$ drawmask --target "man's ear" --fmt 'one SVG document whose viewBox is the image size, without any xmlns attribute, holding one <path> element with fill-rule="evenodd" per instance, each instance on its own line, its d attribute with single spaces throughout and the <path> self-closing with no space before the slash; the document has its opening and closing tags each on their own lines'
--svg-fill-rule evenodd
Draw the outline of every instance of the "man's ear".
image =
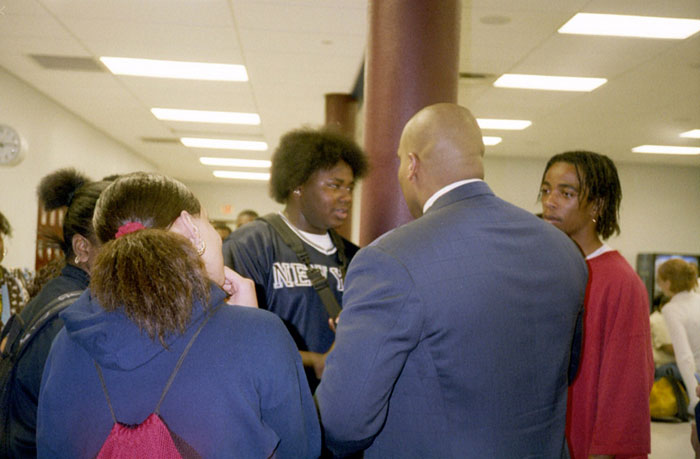
<svg viewBox="0 0 700 459">
<path fill-rule="evenodd" d="M 89 251 L 92 245 L 88 239 L 81 235 L 76 233 L 72 238 L 71 242 L 73 253 L 75 254 L 75 258 L 73 261 L 77 264 L 84 263 L 88 261 L 89 257 Z"/>
<path fill-rule="evenodd" d="M 192 215 L 183 209 L 178 217 L 174 220 L 169 229 L 187 238 L 196 246 L 200 242 L 199 229 L 194 222 Z"/>
<path fill-rule="evenodd" d="M 408 153 L 408 174 L 407 178 L 410 180 L 415 180 L 420 165 L 420 161 L 418 157 L 415 153 Z"/>
</svg>

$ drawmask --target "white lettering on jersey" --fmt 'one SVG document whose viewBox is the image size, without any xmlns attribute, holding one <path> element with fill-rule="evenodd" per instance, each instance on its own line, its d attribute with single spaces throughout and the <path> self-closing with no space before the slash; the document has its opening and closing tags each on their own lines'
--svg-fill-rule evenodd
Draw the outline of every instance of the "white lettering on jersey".
<svg viewBox="0 0 700 459">
<path fill-rule="evenodd" d="M 274 281 L 273 285 L 274 289 L 279 289 L 285 287 L 290 288 L 294 286 L 294 282 L 292 278 L 291 269 L 290 263 L 280 262 L 275 262 L 273 265 L 273 277 Z"/>
<path fill-rule="evenodd" d="M 330 271 L 336 280 L 337 286 L 337 290 L 340 291 L 344 291 L 344 285 L 341 273 L 340 268 L 336 267 L 329 267 Z"/>
<path fill-rule="evenodd" d="M 302 263 L 274 262 L 273 267 L 273 288 L 276 289 L 298 287 L 306 287 L 313 286 L 307 275 L 307 267 Z M 336 281 L 338 291 L 343 291 L 343 282 L 341 276 L 340 269 L 336 267 L 329 267 L 324 265 L 314 264 L 313 267 L 319 270 L 324 277 L 327 278 L 329 269 Z"/>
</svg>

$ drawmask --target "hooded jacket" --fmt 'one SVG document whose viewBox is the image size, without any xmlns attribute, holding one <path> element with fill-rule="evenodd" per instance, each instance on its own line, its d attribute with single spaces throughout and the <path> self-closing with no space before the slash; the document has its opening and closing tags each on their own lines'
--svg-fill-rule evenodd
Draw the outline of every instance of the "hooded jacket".
<svg viewBox="0 0 700 459">
<path fill-rule="evenodd" d="M 10 448 L 12 457 L 36 457 L 36 425 L 37 405 L 43 368 L 53 340 L 57 334 L 63 327 L 63 323 L 59 316 L 54 316 L 45 325 L 30 341 L 22 357 L 17 361 L 15 377 L 10 383 L 12 396 L 9 409 Z M 49 281 L 35 298 L 30 301 L 20 314 L 25 323 L 30 323 L 32 319 L 43 315 L 51 301 L 68 292 L 87 289 L 89 282 L 89 275 L 81 269 L 70 265 L 66 265 L 59 276 Z"/>
<path fill-rule="evenodd" d="M 216 310 L 191 347 L 160 408 L 160 415 L 171 430 L 204 457 L 281 457 L 317 457 L 320 453 L 320 430 L 316 412 L 296 347 L 281 321 L 274 314 L 258 309 L 224 305 Z M 39 402 L 37 428 L 38 457 L 95 457 L 110 432 L 113 422 L 93 360 L 100 364 L 117 421 L 126 424 L 139 424 L 154 411 L 167 381 L 185 347 L 205 316 L 225 299 L 225 292 L 212 284 L 209 308 L 205 309 L 199 301 L 194 304 L 190 324 L 183 335 L 173 335 L 166 338 L 167 350 L 156 340 L 152 340 L 120 310 L 106 312 L 88 290 L 60 315 L 66 325 L 54 342 L 43 373 Z"/>
</svg>

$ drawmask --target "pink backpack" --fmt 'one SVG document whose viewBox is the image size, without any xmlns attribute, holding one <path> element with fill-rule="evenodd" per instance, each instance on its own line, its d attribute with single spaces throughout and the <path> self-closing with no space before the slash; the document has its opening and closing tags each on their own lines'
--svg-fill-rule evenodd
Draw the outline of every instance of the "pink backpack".
<svg viewBox="0 0 700 459">
<path fill-rule="evenodd" d="M 155 410 L 142 423 L 135 425 L 128 425 L 117 421 L 108 393 L 101 369 L 98 363 L 94 361 L 114 423 L 114 424 L 107 438 L 103 444 L 97 456 L 98 459 L 162 458 L 162 459 L 201 458 L 200 454 L 180 437 L 169 429 L 159 413 L 160 406 L 187 354 L 202 329 L 209 319 L 216 312 L 217 306 L 202 322 L 186 346 L 166 384 Z"/>
</svg>

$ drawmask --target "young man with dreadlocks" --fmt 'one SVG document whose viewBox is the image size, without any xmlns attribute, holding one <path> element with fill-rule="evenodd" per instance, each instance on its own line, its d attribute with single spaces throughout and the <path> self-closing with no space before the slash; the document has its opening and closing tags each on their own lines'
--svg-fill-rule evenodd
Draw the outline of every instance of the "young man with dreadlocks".
<svg viewBox="0 0 700 459">
<path fill-rule="evenodd" d="M 650 428 L 649 395 L 653 382 L 654 368 L 650 338 L 649 309 L 647 293 L 639 277 L 621 255 L 602 241 L 619 232 L 618 217 L 622 193 L 616 167 L 608 157 L 592 152 L 575 151 L 554 155 L 546 165 L 540 188 L 543 218 L 569 235 L 581 248 L 589 267 L 589 279 L 585 302 L 583 346 L 578 375 L 569 389 L 566 433 L 573 459 L 593 457 L 646 457 L 650 450 Z"/>
</svg>

